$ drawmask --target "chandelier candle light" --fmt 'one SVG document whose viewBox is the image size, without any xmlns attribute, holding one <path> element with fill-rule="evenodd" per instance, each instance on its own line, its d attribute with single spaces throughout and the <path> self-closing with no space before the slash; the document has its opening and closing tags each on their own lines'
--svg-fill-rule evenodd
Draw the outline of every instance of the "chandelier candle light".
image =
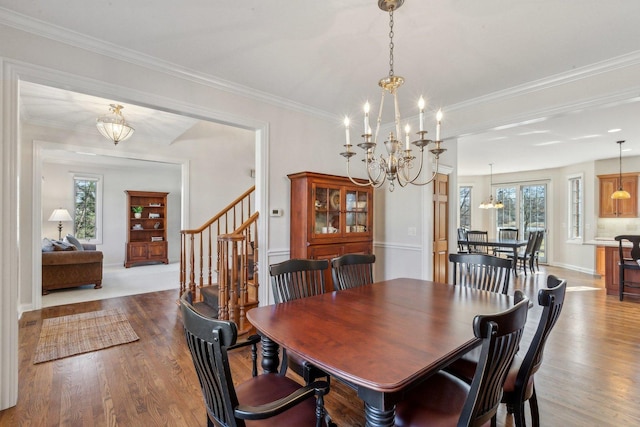
<svg viewBox="0 0 640 427">
<path fill-rule="evenodd" d="M 367 184 L 356 182 L 350 175 L 350 157 L 357 155 L 352 149 L 350 138 L 350 120 L 346 116 L 344 121 L 346 137 L 345 151 L 340 154 L 347 160 L 347 175 L 354 184 L 364 186 L 381 187 L 385 181 L 389 180 L 389 190 L 393 192 L 396 181 L 402 188 L 408 184 L 419 185 L 425 185 L 431 183 L 435 178 L 438 172 L 439 156 L 447 150 L 440 147 L 442 142 L 440 138 L 442 117 L 442 110 L 438 111 L 436 117 L 436 132 L 435 141 L 426 139 L 427 132 L 424 128 L 424 119 L 425 101 L 421 96 L 418 103 L 419 115 L 419 124 L 418 139 L 412 142 L 410 136 L 411 128 L 408 122 L 405 126 L 405 145 L 402 149 L 401 120 L 397 93 L 397 89 L 404 83 L 404 78 L 394 75 L 393 63 L 393 47 L 394 25 L 393 12 L 403 4 L 404 0 L 378 0 L 378 5 L 381 10 L 389 12 L 390 41 L 389 46 L 390 50 L 389 61 L 390 68 L 388 76 L 381 79 L 378 84 L 382 89 L 381 100 L 376 125 L 375 134 L 372 134 L 369 116 L 371 106 L 367 101 L 364 107 L 364 132 L 361 136 L 365 140 L 357 145 L 365 152 L 364 162 L 368 180 Z M 391 131 L 388 139 L 384 142 L 387 154 L 387 158 L 382 154 L 376 159 L 375 154 L 382 117 L 385 96 L 387 92 L 393 96 L 395 133 Z M 429 151 L 435 157 L 433 174 L 426 182 L 416 182 L 422 172 L 424 160 L 424 148 L 433 143 L 433 147 Z M 414 166 L 415 157 L 412 151 L 411 144 L 420 149 L 420 162 L 415 176 L 411 176 L 411 170 Z"/>
</svg>

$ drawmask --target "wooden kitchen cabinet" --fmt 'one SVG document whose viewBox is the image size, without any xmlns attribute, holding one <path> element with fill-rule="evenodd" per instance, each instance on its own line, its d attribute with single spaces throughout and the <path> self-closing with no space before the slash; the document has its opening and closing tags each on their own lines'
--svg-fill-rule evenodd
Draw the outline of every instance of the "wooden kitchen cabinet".
<svg viewBox="0 0 640 427">
<path fill-rule="evenodd" d="M 630 193 L 631 198 L 624 200 L 617 200 L 611 199 L 611 194 L 620 188 L 620 174 L 604 175 L 599 175 L 599 217 L 604 218 L 632 218 L 638 216 L 638 173 L 622 174 L 622 188 Z"/>
<path fill-rule="evenodd" d="M 346 177 L 309 172 L 302 172 L 288 175 L 291 182 L 290 227 L 290 258 L 325 259 L 330 260 L 335 257 L 350 253 L 372 254 L 373 245 L 373 188 L 369 186 L 359 186 L 353 183 Z M 325 274 L 326 291 L 333 291 L 333 286 L 330 269 Z M 364 179 L 355 181 L 365 183 Z"/>
<path fill-rule="evenodd" d="M 127 235 L 124 266 L 128 268 L 135 264 L 141 263 L 160 262 L 168 264 L 167 223 L 167 192 L 154 192 L 125 190 L 127 197 L 126 215 Z M 141 218 L 136 218 L 132 210 L 132 206 L 142 206 Z"/>
</svg>

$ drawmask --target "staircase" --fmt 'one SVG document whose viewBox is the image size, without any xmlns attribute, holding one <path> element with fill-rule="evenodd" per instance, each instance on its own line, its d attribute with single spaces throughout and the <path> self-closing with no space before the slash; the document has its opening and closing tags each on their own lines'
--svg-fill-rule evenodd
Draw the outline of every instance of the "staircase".
<svg viewBox="0 0 640 427">
<path fill-rule="evenodd" d="M 246 319 L 246 312 L 251 308 L 258 306 L 258 290 L 259 286 L 257 266 L 258 252 L 257 227 L 258 212 L 254 212 L 252 207 L 256 187 L 252 187 L 199 228 L 191 230 L 181 230 L 180 273 L 180 293 L 190 292 L 195 308 L 206 316 L 233 321 L 237 324 L 239 334 L 249 333 L 254 329 Z"/>
</svg>

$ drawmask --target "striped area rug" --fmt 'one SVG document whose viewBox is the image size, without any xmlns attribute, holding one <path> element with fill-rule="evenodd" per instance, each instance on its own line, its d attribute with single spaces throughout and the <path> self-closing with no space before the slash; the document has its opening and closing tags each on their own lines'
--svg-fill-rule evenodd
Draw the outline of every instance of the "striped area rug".
<svg viewBox="0 0 640 427">
<path fill-rule="evenodd" d="M 44 319 L 43 324 L 34 358 L 34 364 L 55 360 L 70 356 L 102 349 L 139 340 L 138 336 L 132 328 L 126 317 L 118 307 L 104 310 Z"/>
</svg>

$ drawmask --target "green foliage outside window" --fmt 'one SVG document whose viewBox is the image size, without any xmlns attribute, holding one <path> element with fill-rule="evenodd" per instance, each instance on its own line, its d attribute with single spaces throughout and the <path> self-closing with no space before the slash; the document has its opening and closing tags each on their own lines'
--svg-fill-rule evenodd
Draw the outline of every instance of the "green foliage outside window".
<svg viewBox="0 0 640 427">
<path fill-rule="evenodd" d="M 96 211 L 97 205 L 96 201 L 97 197 L 97 180 L 82 178 L 74 178 L 74 185 L 75 204 L 74 221 L 74 232 L 77 239 L 86 240 L 96 239 L 97 235 L 97 218 Z"/>
</svg>

